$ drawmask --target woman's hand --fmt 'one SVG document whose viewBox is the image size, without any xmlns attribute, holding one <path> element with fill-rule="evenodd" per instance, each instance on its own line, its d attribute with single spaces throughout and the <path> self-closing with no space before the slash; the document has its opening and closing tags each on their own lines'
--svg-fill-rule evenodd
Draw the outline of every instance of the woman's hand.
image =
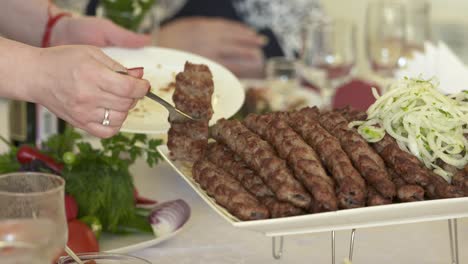
<svg viewBox="0 0 468 264">
<path fill-rule="evenodd" d="M 115 71 L 127 71 L 127 69 L 104 54 L 99 48 L 88 46 L 61 46 L 44 49 L 37 49 L 37 55 L 32 63 L 36 64 L 35 71 L 30 76 L 34 81 L 34 86 L 28 89 L 30 100 L 43 105 L 60 117 L 74 126 L 82 129 L 96 136 L 106 138 L 118 133 L 130 109 L 134 107 L 138 99 L 143 98 L 151 86 L 148 81 L 140 79 L 143 74 L 142 70 L 128 71 L 130 76 L 120 74 Z M 110 125 L 102 125 L 105 113 L 105 108 L 109 110 Z"/>
<path fill-rule="evenodd" d="M 241 77 L 252 77 L 261 75 L 263 68 L 263 56 L 262 47 L 265 43 L 264 37 L 260 36 L 252 29 L 243 24 L 220 18 L 211 18 L 196 17 L 192 18 L 182 18 L 162 26 L 156 37 L 158 46 L 180 49 L 198 54 L 209 58 L 222 64 Z"/>
<path fill-rule="evenodd" d="M 54 28 L 51 37 L 51 46 L 54 46 L 68 44 L 82 44 L 98 46 L 116 46 L 134 48 L 150 45 L 152 40 L 150 35 L 137 34 L 121 27 L 106 19 L 94 17 L 65 17 L 60 20 Z"/>
</svg>

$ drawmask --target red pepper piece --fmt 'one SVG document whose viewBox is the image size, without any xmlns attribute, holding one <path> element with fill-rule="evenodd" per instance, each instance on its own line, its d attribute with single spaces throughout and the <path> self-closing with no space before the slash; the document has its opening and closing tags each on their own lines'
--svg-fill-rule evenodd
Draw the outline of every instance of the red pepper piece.
<svg viewBox="0 0 468 264">
<path fill-rule="evenodd" d="M 55 160 L 48 156 L 40 152 L 36 149 L 32 147 L 26 145 L 22 145 L 18 150 L 16 157 L 18 161 L 22 164 L 27 164 L 36 159 L 41 161 L 49 167 L 49 168 L 58 173 L 61 173 L 63 169 L 63 165 L 56 162 Z"/>
<path fill-rule="evenodd" d="M 134 193 L 135 203 L 138 204 L 144 204 L 149 205 L 158 203 L 157 202 L 157 201 L 147 198 L 140 196 L 135 187 L 134 189 Z"/>
<path fill-rule="evenodd" d="M 67 220 L 68 222 L 77 218 L 78 214 L 78 205 L 74 197 L 68 194 L 66 194 L 65 197 L 65 208 Z"/>
</svg>

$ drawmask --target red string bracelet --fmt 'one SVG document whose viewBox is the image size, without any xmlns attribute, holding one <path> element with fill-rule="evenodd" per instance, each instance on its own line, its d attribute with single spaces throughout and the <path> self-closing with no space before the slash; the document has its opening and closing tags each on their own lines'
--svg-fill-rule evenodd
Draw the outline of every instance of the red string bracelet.
<svg viewBox="0 0 468 264">
<path fill-rule="evenodd" d="M 53 16 L 51 16 L 50 7 L 49 8 L 48 15 L 48 19 L 44 33 L 42 41 L 42 47 L 49 47 L 50 45 L 50 39 L 52 31 L 53 28 L 60 19 L 64 17 L 70 16 L 73 14 L 66 12 L 62 12 L 57 14 Z"/>
</svg>

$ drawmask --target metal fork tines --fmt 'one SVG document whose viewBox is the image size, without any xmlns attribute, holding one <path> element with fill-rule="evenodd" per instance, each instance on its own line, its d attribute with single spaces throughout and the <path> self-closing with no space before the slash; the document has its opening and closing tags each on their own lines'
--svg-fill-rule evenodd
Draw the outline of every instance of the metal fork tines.
<svg viewBox="0 0 468 264">
<path fill-rule="evenodd" d="M 145 96 L 149 98 L 165 107 L 168 110 L 169 114 L 169 122 L 175 122 L 194 121 L 199 120 L 199 118 L 196 118 L 189 115 L 178 109 L 162 98 L 155 94 L 150 90 Z M 128 73 L 123 71 L 116 71 L 116 72 L 124 75 L 128 75 Z"/>
<path fill-rule="evenodd" d="M 169 121 L 172 122 L 182 122 L 190 120 L 194 121 L 199 119 L 195 118 L 187 114 L 176 108 L 166 101 L 160 97 L 150 91 L 146 94 L 146 96 L 154 101 L 155 101 L 162 105 L 168 110 L 169 114 Z"/>
</svg>

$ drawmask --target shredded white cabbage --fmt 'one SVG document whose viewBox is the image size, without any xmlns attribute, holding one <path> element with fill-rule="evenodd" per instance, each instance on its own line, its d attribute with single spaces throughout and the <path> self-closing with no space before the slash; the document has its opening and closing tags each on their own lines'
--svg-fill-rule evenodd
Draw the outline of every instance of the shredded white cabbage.
<svg viewBox="0 0 468 264">
<path fill-rule="evenodd" d="M 445 179 L 450 182 L 453 175 L 435 164 L 439 160 L 461 169 L 468 163 L 468 91 L 464 91 L 454 95 L 446 96 L 437 91 L 437 83 L 432 80 L 411 79 L 407 78 L 393 83 L 388 92 L 379 97 L 375 91 L 376 101 L 367 111 L 368 117 L 366 121 L 354 121 L 349 126 L 358 126 L 357 131 L 369 142 L 379 142 L 387 133 L 397 140 L 400 148 L 413 154 L 421 160 L 426 166 Z"/>
</svg>

